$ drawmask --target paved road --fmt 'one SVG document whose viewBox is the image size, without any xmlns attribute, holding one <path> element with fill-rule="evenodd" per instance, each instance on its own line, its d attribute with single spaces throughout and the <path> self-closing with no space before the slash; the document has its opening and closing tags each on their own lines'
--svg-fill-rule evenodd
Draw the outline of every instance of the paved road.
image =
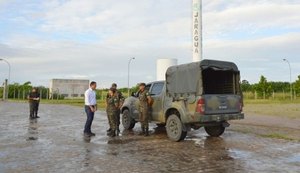
<svg viewBox="0 0 300 173">
<path fill-rule="evenodd" d="M 85 119 L 83 109 L 76 107 L 61 105 L 40 105 L 40 114 L 41 118 L 37 120 L 28 120 L 28 105 L 23 103 L 8 103 L 0 102 L 0 172 L 61 172 L 65 173 L 70 172 L 145 172 L 149 173 L 158 172 L 213 172 L 277 172 L 299 172 L 300 164 L 300 143 L 296 142 L 258 137 L 254 135 L 239 133 L 228 129 L 222 137 L 218 138 L 212 138 L 208 137 L 203 130 L 193 131 L 189 133 L 187 139 L 183 142 L 176 143 L 168 140 L 164 128 L 155 128 L 154 124 L 151 129 L 151 137 L 138 136 L 139 128 L 135 127 L 133 131 L 124 131 L 122 135 L 113 139 L 106 137 L 107 121 L 106 116 L 104 112 L 97 112 L 93 126 L 93 130 L 97 136 L 89 139 L 82 136 L 82 130 Z"/>
</svg>

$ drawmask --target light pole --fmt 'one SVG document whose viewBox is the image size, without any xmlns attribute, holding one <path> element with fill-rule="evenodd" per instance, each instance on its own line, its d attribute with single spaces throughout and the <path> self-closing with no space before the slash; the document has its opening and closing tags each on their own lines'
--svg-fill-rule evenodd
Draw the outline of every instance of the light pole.
<svg viewBox="0 0 300 173">
<path fill-rule="evenodd" d="M 135 57 L 133 57 L 129 59 L 128 64 L 128 98 L 130 95 L 130 87 L 129 89 L 130 85 L 130 65 L 131 61 L 135 59 Z"/>
<path fill-rule="evenodd" d="M 283 61 L 287 62 L 289 66 L 290 76 L 290 93 L 291 101 L 293 99 L 292 88 L 292 77 L 291 70 L 291 66 L 288 60 L 287 59 L 283 59 Z"/>
<path fill-rule="evenodd" d="M 5 92 L 6 94 L 5 98 L 8 98 L 9 88 L 10 78 L 11 68 L 10 64 L 7 60 L 0 58 L 0 61 L 5 61 L 3 62 L 7 63 L 8 67 L 9 67 L 8 76 L 7 88 L 7 92 Z"/>
</svg>

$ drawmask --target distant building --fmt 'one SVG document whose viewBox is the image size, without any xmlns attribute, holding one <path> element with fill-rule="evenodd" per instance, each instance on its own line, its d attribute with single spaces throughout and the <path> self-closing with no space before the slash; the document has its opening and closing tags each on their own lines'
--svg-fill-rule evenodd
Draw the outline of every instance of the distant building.
<svg viewBox="0 0 300 173">
<path fill-rule="evenodd" d="M 89 87 L 89 80 L 70 79 L 52 79 L 50 82 L 50 97 L 51 99 L 53 95 L 57 94 L 62 96 L 65 98 L 82 98 L 84 97 L 84 93 Z"/>
</svg>

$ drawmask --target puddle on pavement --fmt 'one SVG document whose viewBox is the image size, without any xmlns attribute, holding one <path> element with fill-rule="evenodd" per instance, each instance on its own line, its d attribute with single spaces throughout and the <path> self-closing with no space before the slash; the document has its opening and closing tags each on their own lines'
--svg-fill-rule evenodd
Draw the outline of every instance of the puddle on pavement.
<svg viewBox="0 0 300 173">
<path fill-rule="evenodd" d="M 41 110 L 45 111 L 38 121 L 29 121 L 27 115 L 25 119 L 22 105 L 28 109 L 28 105 L 19 104 L 11 106 L 15 108 L 14 117 L 8 115 L 3 117 L 3 121 L 0 122 L 0 170 L 4 172 L 25 172 L 21 170 L 29 172 L 44 172 L 95 172 L 100 171 L 105 172 L 249 172 L 249 170 L 256 172 L 271 172 L 277 167 L 279 172 L 296 172 L 299 168 L 300 154 L 294 154 L 299 152 L 299 144 L 284 142 L 277 144 L 275 140 L 266 139 L 247 134 L 243 134 L 236 132 L 226 132 L 222 137 L 216 138 L 208 137 L 204 130 L 190 131 L 185 141 L 179 142 L 172 142 L 168 138 L 164 127 L 158 127 L 154 124 L 151 125 L 150 137 L 139 136 L 138 134 L 141 130 L 138 123 L 132 131 L 123 131 L 119 137 L 112 138 L 106 137 L 107 120 L 104 112 L 99 112 L 95 119 L 93 126 L 93 130 L 97 136 L 90 138 L 84 138 L 82 132 L 82 128 L 85 121 L 85 116 L 82 108 L 69 107 L 62 105 L 42 105 Z M 277 164 L 282 164 L 279 168 Z M 273 156 L 281 156 L 278 158 Z"/>
<path fill-rule="evenodd" d="M 293 155 L 285 160 L 288 162 L 295 163 L 298 163 L 300 166 L 300 154 L 295 154 L 297 155 Z"/>
</svg>

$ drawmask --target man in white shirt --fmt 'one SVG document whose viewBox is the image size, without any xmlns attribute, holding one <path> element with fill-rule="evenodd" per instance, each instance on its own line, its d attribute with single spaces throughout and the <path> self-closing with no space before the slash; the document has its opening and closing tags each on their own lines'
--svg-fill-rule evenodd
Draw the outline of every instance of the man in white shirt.
<svg viewBox="0 0 300 173">
<path fill-rule="evenodd" d="M 95 133 L 92 133 L 91 128 L 92 123 L 94 118 L 94 114 L 97 109 L 96 94 L 95 90 L 97 86 L 96 82 L 92 81 L 90 84 L 90 88 L 89 89 L 85 91 L 85 111 L 87 115 L 87 118 L 86 123 L 84 129 L 84 136 L 91 137 L 91 136 L 95 136 Z"/>
</svg>

